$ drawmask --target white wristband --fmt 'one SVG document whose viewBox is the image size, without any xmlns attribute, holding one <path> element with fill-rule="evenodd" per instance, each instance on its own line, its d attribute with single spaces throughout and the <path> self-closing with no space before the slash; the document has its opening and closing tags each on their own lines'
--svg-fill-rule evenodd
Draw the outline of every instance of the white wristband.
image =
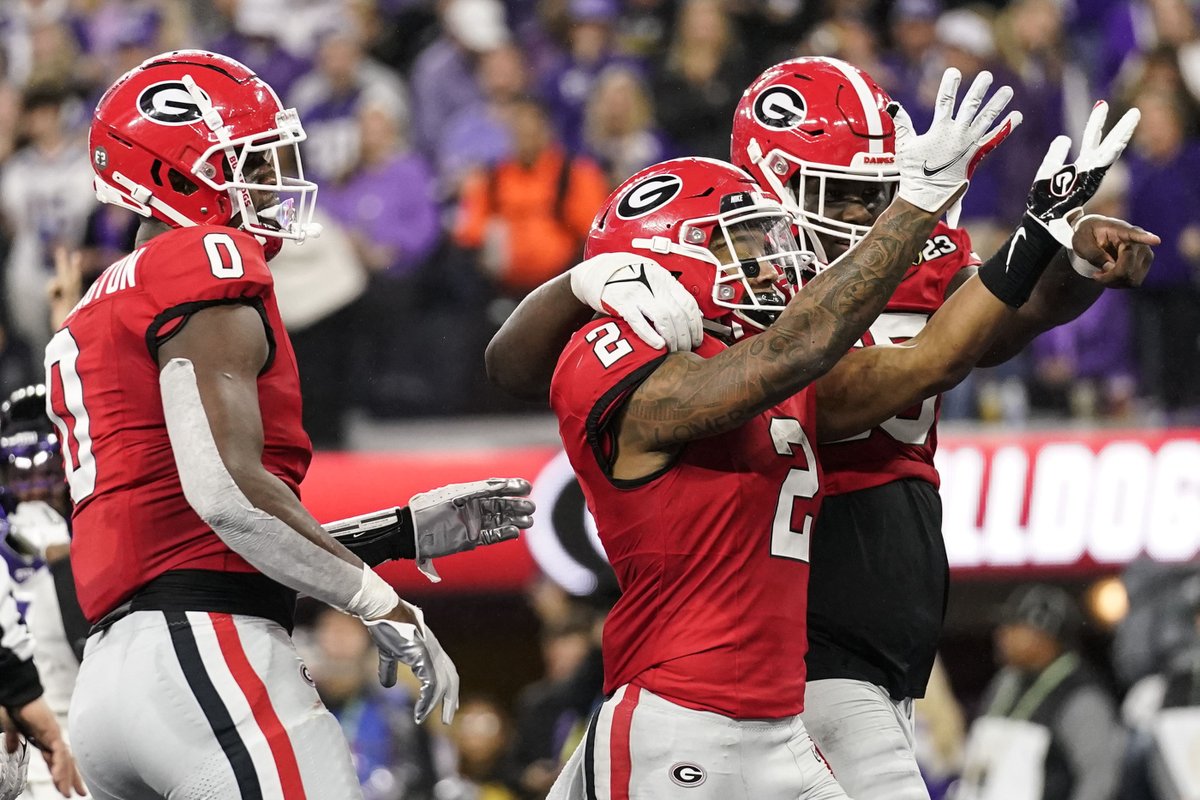
<svg viewBox="0 0 1200 800">
<path fill-rule="evenodd" d="M 1086 278 L 1092 278 L 1101 272 L 1102 270 L 1076 254 L 1072 249 L 1068 248 L 1069 252 L 1069 260 L 1072 267 L 1078 274 Z M 1070 225 L 1073 234 L 1085 220 L 1092 218 L 1101 218 L 1103 215 L 1095 214 L 1079 214 Z"/>
<path fill-rule="evenodd" d="M 344 610 L 348 613 L 359 617 L 364 620 L 373 620 L 384 616 L 396 607 L 401 600 L 393 588 L 368 566 L 364 564 L 363 568 L 362 583 L 359 590 L 350 601 Z"/>
</svg>

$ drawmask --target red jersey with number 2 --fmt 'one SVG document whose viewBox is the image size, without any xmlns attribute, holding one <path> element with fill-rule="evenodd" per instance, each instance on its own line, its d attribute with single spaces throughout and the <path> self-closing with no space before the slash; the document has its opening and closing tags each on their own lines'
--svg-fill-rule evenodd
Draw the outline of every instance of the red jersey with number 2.
<svg viewBox="0 0 1200 800">
<path fill-rule="evenodd" d="M 158 346 L 186 323 L 187 315 L 211 306 L 235 303 L 251 305 L 261 313 L 271 349 L 269 359 L 257 382 L 264 433 L 263 465 L 296 492 L 311 459 L 311 445 L 301 425 L 301 406 L 296 362 L 276 304 L 272 279 L 260 244 L 250 235 L 227 227 L 201 226 L 166 231 L 107 269 L 96 281 L 46 348 L 48 408 L 62 436 L 73 504 L 72 562 L 80 604 L 93 623 L 153 578 L 176 568 L 252 573 L 253 568 L 228 548 L 191 508 L 183 494 L 165 424 L 159 385 Z"/>
<path fill-rule="evenodd" d="M 837 442 L 820 444 L 819 454 L 826 477 L 826 494 L 837 495 L 882 485 L 904 478 L 922 478 L 937 487 L 940 482 L 934 463 L 937 418 L 940 410 L 940 396 L 929 398 L 865 433 Z M 916 263 L 910 268 L 883 312 L 854 347 L 903 342 L 917 335 L 931 316 L 943 304 L 948 286 L 961 269 L 980 264 L 966 232 L 939 221 Z"/>
<path fill-rule="evenodd" d="M 809 537 L 821 500 L 821 473 L 812 451 L 815 393 L 807 390 L 755 417 L 733 431 L 688 443 L 666 469 L 641 481 L 614 480 L 609 469 L 615 450 L 613 423 L 630 394 L 660 365 L 666 354 L 643 344 L 622 320 L 595 320 L 576 334 L 560 358 L 551 386 L 551 404 L 559 420 L 561 438 L 623 592 L 604 625 L 605 692 L 627 684 L 637 685 L 680 705 L 740 719 L 785 717 L 803 709 L 806 605 Z M 697 354 L 711 358 L 725 348 L 716 339 L 706 337 Z"/>
</svg>

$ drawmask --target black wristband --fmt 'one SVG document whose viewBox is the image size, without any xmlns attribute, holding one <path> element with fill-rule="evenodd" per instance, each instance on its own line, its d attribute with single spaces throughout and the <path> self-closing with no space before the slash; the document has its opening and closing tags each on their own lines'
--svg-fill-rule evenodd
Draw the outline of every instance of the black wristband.
<svg viewBox="0 0 1200 800">
<path fill-rule="evenodd" d="M 979 277 L 988 290 L 1008 306 L 1018 308 L 1028 300 L 1036 284 L 1044 271 L 1062 246 L 1043 225 L 1026 214 L 1020 226 L 1005 242 L 1000 249 L 979 268 Z"/>
<path fill-rule="evenodd" d="M 0 651 L 0 705 L 10 709 L 17 709 L 42 696 L 43 692 L 37 669 L 32 660 L 22 660 L 9 650 L 4 649 Z"/>
<path fill-rule="evenodd" d="M 396 523 L 348 538 L 338 540 L 349 550 L 370 567 L 374 567 L 387 561 L 399 559 L 412 560 L 416 558 L 415 532 L 411 512 L 407 506 L 399 510 Z"/>
</svg>

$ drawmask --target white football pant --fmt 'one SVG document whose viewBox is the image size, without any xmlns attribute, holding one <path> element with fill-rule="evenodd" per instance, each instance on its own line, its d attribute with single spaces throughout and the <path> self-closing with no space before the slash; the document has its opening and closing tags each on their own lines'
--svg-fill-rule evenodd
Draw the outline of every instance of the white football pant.
<svg viewBox="0 0 1200 800">
<path fill-rule="evenodd" d="M 805 693 L 805 709 L 801 716 L 805 725 L 845 791 L 857 800 L 929 800 L 929 794 L 915 758 L 912 700 L 893 701 L 885 690 L 868 682 L 848 679 L 825 679 L 807 682 Z"/>
<path fill-rule="evenodd" d="M 89 791 L 96 800 L 354 800 L 363 798 L 340 724 L 323 705 L 286 631 L 278 624 L 259 617 L 200 612 L 136 611 L 88 640 L 69 714 L 71 745 Z"/>
<path fill-rule="evenodd" d="M 694 800 L 848 800 L 817 751 L 798 716 L 772 720 L 737 720 L 713 713 L 684 708 L 635 686 L 618 688 L 593 717 L 585 737 L 564 768 L 546 800 L 650 800 L 660 798 Z"/>
</svg>

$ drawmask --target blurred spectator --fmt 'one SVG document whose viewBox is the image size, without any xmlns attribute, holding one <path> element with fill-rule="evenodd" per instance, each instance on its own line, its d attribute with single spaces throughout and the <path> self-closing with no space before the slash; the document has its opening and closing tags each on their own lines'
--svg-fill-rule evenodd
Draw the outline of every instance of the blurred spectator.
<svg viewBox="0 0 1200 800">
<path fill-rule="evenodd" d="M 246 65 L 270 85 L 281 98 L 290 98 L 292 85 L 313 66 L 309 61 L 294 54 L 282 46 L 278 38 L 282 20 L 287 18 L 290 3 L 286 0 L 237 0 L 232 29 L 206 45 L 209 49 L 235 59 Z"/>
<path fill-rule="evenodd" d="M 110 204 L 96 204 L 88 216 L 82 246 L 82 281 L 88 285 L 105 269 L 117 260 L 129 254 L 134 249 L 137 231 L 142 219 L 132 211 Z"/>
<path fill-rule="evenodd" d="M 872 76 L 884 76 L 886 71 L 880 59 L 876 33 L 866 21 L 856 16 L 837 16 L 817 26 L 802 41 L 796 55 L 813 55 L 835 57 L 857 66 Z"/>
<path fill-rule="evenodd" d="M 375 677 L 376 656 L 365 628 L 359 620 L 332 609 L 325 609 L 316 619 L 313 635 L 314 652 L 310 659 L 312 676 L 323 703 L 340 722 L 348 743 L 366 800 L 432 800 L 437 780 L 430 738 L 426 730 L 414 723 L 411 697 L 400 687 L 384 691 Z"/>
<path fill-rule="evenodd" d="M 602 695 L 603 671 L 600 637 L 603 615 L 577 599 L 568 601 L 565 617 L 557 622 L 544 621 L 541 645 L 545 672 L 543 678 L 522 689 L 516 704 L 516 731 L 508 765 L 509 780 L 524 798 L 542 798 L 551 786 L 562 765 L 562 754 L 572 750 L 576 742 L 577 728 L 585 724 Z"/>
<path fill-rule="evenodd" d="M 443 351 L 439 342 L 429 341 L 421 348 L 397 346 L 397 342 L 416 341 L 428 334 L 421 321 L 432 312 L 423 294 L 424 270 L 442 235 L 434 176 L 424 157 L 408 148 L 406 123 L 394 105 L 368 101 L 359 111 L 361 146 L 359 161 L 341 183 L 326 182 L 322 188 L 321 205 L 344 227 L 354 247 L 356 259 L 370 276 L 370 290 L 354 311 L 331 316 L 325 327 L 336 325 L 336 338 L 318 337 L 325 342 L 325 358 L 337 356 L 327 348 L 343 345 L 351 331 L 349 315 L 357 320 L 353 327 L 357 368 L 356 382 L 363 387 L 361 399 L 378 412 L 390 407 L 392 414 L 442 396 L 436 385 L 441 377 L 436 359 Z M 335 394 L 328 398 L 328 412 L 346 401 Z M 334 386 L 343 386 L 347 375 L 343 371 Z M 340 440 L 340 425 L 337 438 L 329 440 L 330 447 Z M 385 395 L 392 399 L 374 400 Z"/>
<path fill-rule="evenodd" d="M 425 159 L 409 147 L 404 109 L 386 97 L 368 98 L 359 105 L 356 117 L 359 145 L 356 161 L 340 180 L 323 182 L 320 200 L 326 211 L 345 226 L 352 238 L 360 260 L 371 271 L 399 278 L 409 276 L 421 267 L 436 247 L 440 231 L 433 173 Z"/>
<path fill-rule="evenodd" d="M 1135 98 L 1143 116 L 1126 159 L 1130 171 L 1129 221 L 1153 231 L 1162 238 L 1153 267 L 1140 290 L 1133 294 L 1138 350 L 1143 388 L 1170 412 L 1200 406 L 1200 182 L 1194 178 L 1200 173 L 1200 143 L 1185 136 L 1183 113 L 1178 97 L 1149 91 Z"/>
<path fill-rule="evenodd" d="M 530 97 L 511 103 L 509 114 L 514 150 L 513 157 L 486 171 L 474 174 L 465 184 L 454 236 L 459 247 L 480 251 L 481 265 L 493 276 L 502 292 L 511 296 L 521 296 L 573 264 L 580 254 L 594 215 L 608 195 L 607 184 L 599 168 L 587 158 L 569 155 L 554 135 L 544 106 Z"/>
<path fill-rule="evenodd" d="M 604 168 L 610 185 L 614 187 L 639 170 L 666 159 L 666 147 L 662 137 L 654 125 L 653 110 L 645 87 L 636 71 L 615 64 L 600 75 L 586 108 L 583 138 L 586 152 Z"/>
<path fill-rule="evenodd" d="M 1113 99 L 1126 108 L 1134 106 L 1138 95 L 1149 92 L 1170 95 L 1179 101 L 1184 117 L 1184 128 L 1188 135 L 1193 136 L 1200 132 L 1200 102 L 1188 92 L 1175 49 L 1163 46 L 1140 55 L 1119 77 L 1112 90 Z"/>
<path fill-rule="evenodd" d="M 649 59 L 666 49 L 672 25 L 676 15 L 676 0 L 626 0 L 623 11 L 616 23 L 617 49 L 621 52 L 636 58 Z"/>
<path fill-rule="evenodd" d="M 360 159 L 360 131 L 358 112 L 365 102 L 389 105 L 399 117 L 406 118 L 408 113 L 404 87 L 397 75 L 364 55 L 361 30 L 347 20 L 342 20 L 326 30 L 320 41 L 316 68 L 295 83 L 289 100 L 300 113 L 308 139 L 303 146 L 306 170 L 319 179 L 341 180 Z"/>
<path fill-rule="evenodd" d="M 463 108 L 447 120 L 445 130 L 437 146 L 436 160 L 443 198 L 457 198 L 464 178 L 472 170 L 486 167 L 509 157 L 512 151 L 511 135 L 504 119 L 509 103 L 527 93 L 530 79 L 524 55 L 515 45 L 507 44 L 481 55 L 478 60 L 476 73 L 484 104 L 482 108 L 474 105 Z"/>
<path fill-rule="evenodd" d="M 281 315 L 288 332 L 299 369 L 304 429 L 317 449 L 337 449 L 345 445 L 345 423 L 347 412 L 360 393 L 347 391 L 353 383 L 355 368 L 367 355 L 356 351 L 347 354 L 347 343 L 354 341 L 358 312 L 356 303 L 367 289 L 367 273 L 356 252 L 354 242 L 340 224 L 328 216 L 323 203 L 319 203 L 313 220 L 325 227 L 320 237 L 307 240 L 303 244 L 287 243 L 270 264 Z"/>
<path fill-rule="evenodd" d="M 415 123 L 413 140 L 418 149 L 432 157 L 438 152 L 438 143 L 450 119 L 468 109 L 475 113 L 483 113 L 484 97 L 476 77 L 477 59 L 483 54 L 500 48 L 510 41 L 511 35 L 506 23 L 504 6 L 497 0 L 447 0 L 441 8 L 441 35 L 422 51 L 414 63 L 412 76 L 414 119 Z"/>
<path fill-rule="evenodd" d="M 963 710 L 954 694 L 943 662 L 939 656 L 935 660 L 925 695 L 913 703 L 915 750 L 922 775 L 930 791 L 931 800 L 940 800 L 961 772 L 965 739 L 965 722 Z"/>
<path fill-rule="evenodd" d="M 937 39 L 936 22 L 943 9 L 940 0 L 899 0 L 892 5 L 889 17 L 889 31 L 893 48 L 882 57 L 884 73 L 873 76 L 884 85 L 891 96 L 906 108 L 918 129 L 925 129 L 931 119 L 930 109 L 921 96 L 922 87 L 939 82 L 941 70 L 940 62 L 936 49 Z"/>
<path fill-rule="evenodd" d="M 58 87 L 38 87 L 26 91 L 22 103 L 22 128 L 26 145 L 5 162 L 0 173 L 0 211 L 12 243 L 7 263 L 5 297 L 14 332 L 39 351 L 49 339 L 48 312 L 45 285 L 50 276 L 53 247 L 61 245 L 75 250 L 82 240 L 87 219 L 95 203 L 91 187 L 92 175 L 85 146 L 65 129 L 73 99 Z"/>
<path fill-rule="evenodd" d="M 567 8 L 569 23 L 567 49 L 559 61 L 542 78 L 542 93 L 548 104 L 554 121 L 568 151 L 574 152 L 580 150 L 585 108 L 594 95 L 601 73 L 610 67 L 621 63 L 631 68 L 631 62 L 618 56 L 613 47 L 613 24 L 619 10 L 616 0 L 569 0 Z"/>
<path fill-rule="evenodd" d="M 450 737 L 458 752 L 458 777 L 441 780 L 436 789 L 437 800 L 517 800 L 517 795 L 504 786 L 499 773 L 501 758 L 508 746 L 511 731 L 510 724 L 499 705 L 492 700 L 476 697 L 465 700 L 456 715 L 450 730 Z"/>
<path fill-rule="evenodd" d="M 676 150 L 687 155 L 727 159 L 733 112 L 742 93 L 757 71 L 757 65 L 750 61 L 734 34 L 731 21 L 720 0 L 682 0 L 673 37 L 664 62 L 659 65 L 653 91 L 658 112 L 659 122 Z"/>
<path fill-rule="evenodd" d="M 1064 132 L 1078 140 L 1095 101 L 1085 72 L 1073 59 L 1072 47 L 1065 34 L 1063 4 L 1057 0 L 1018 0 L 1007 5 L 997 20 L 997 44 L 1007 74 L 1016 78 L 1014 85 L 1025 120 L 1003 150 L 1004 164 L 1008 168 L 1002 176 L 998 206 L 1000 218 L 1006 221 L 1016 219 L 1022 213 L 1034 166 L 1040 162 L 1050 142 Z"/>
<path fill-rule="evenodd" d="M 1112 697 L 1075 649 L 1082 626 L 1082 618 L 1074 599 L 1060 588 L 1043 585 L 1019 588 L 1007 601 L 995 639 L 1001 669 L 987 688 L 982 703 L 983 715 L 974 721 L 969 731 L 962 782 L 957 797 L 961 800 L 1002 797 L 1019 800 L 1058 798 L 1065 800 L 1109 800 L 1117 787 L 1124 735 L 1117 720 Z"/>
<path fill-rule="evenodd" d="M 16 389 L 42 380 L 41 359 L 35 359 L 28 345 L 11 335 L 6 325 L 0 317 L 0 394 L 5 396 Z"/>
<path fill-rule="evenodd" d="M 935 30 L 942 58 L 937 70 L 918 90 L 922 119 L 930 119 L 942 72 L 947 67 L 955 67 L 961 71 L 964 84 L 969 84 L 976 74 L 985 69 L 1001 73 L 996 83 L 1012 82 L 1013 78 L 999 70 L 994 32 L 991 20 L 976 9 L 963 8 L 945 12 L 938 20 Z M 1003 151 L 997 150 L 975 173 L 969 190 L 963 199 L 962 225 L 970 231 L 975 249 L 986 257 L 998 248 L 1010 229 L 1010 221 L 1002 218 L 1004 190 L 1007 175 L 1013 172 L 1023 176 L 1026 171 L 1019 162 L 1007 160 Z M 1005 150 L 1013 146 L 1023 126 L 1006 143 Z M 1022 197 L 1033 177 L 1031 167 Z"/>
</svg>

